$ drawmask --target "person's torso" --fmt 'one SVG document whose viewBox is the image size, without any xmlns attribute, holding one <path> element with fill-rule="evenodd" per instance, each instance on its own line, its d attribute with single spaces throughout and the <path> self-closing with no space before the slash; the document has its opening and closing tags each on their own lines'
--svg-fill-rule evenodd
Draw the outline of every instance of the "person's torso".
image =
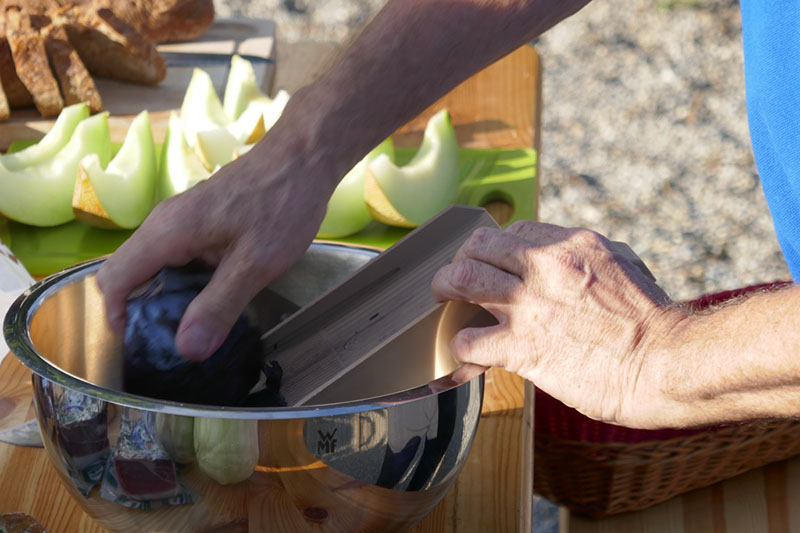
<svg viewBox="0 0 800 533">
<path fill-rule="evenodd" d="M 741 0 L 748 116 L 755 160 L 780 244 L 795 282 L 800 281 L 800 1 Z"/>
</svg>

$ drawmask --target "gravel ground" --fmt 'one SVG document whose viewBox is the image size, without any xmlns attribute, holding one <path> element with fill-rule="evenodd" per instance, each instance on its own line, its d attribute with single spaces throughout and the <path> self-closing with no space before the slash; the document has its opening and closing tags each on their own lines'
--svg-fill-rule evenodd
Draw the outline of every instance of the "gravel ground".
<svg viewBox="0 0 800 533">
<path fill-rule="evenodd" d="M 707 292 L 788 277 L 763 196 L 750 149 L 744 97 L 739 8 L 735 0 L 598 0 L 542 37 L 536 43 L 544 65 L 541 220 L 563 225 L 588 227 L 629 244 L 642 256 L 662 285 L 674 298 L 685 299 Z M 240 15 L 273 18 L 277 22 L 279 38 L 291 41 L 306 39 L 344 41 L 367 22 L 385 2 L 381 0 L 217 0 L 220 16 Z"/>
<path fill-rule="evenodd" d="M 545 65 L 543 131 L 542 220 L 589 227 L 631 244 L 652 268 L 662 286 L 676 298 L 690 298 L 706 292 L 788 277 L 757 175 L 750 146 L 745 107 L 739 2 L 727 0 L 710 0 L 693 3 L 693 7 L 658 7 L 653 1 L 598 1 L 542 37 L 540 47 Z"/>
<path fill-rule="evenodd" d="M 651 268 L 661 284 L 675 299 L 687 299 L 708 292 L 789 277 L 776 239 L 751 152 L 745 106 L 739 6 L 736 0 L 598 0 L 536 41 L 544 65 L 540 220 L 567 226 L 585 226 L 630 244 Z M 380 0 L 228 0 L 218 5 L 219 14 L 270 17 L 277 21 L 279 37 L 290 41 L 309 39 L 344 41 L 385 3 Z M 537 500 L 537 531 L 553 531 L 553 508 Z"/>
</svg>

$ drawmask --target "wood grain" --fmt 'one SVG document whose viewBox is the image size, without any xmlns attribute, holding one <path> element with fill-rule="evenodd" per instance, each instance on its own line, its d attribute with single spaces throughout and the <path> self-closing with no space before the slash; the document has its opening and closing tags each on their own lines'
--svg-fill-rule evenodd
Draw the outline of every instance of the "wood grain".
<svg viewBox="0 0 800 533">
<path fill-rule="evenodd" d="M 412 529 L 413 533 L 488 532 L 518 531 L 521 521 L 520 509 L 528 505 L 532 495 L 527 481 L 524 491 L 522 471 L 532 465 L 522 463 L 524 380 L 501 369 L 491 369 L 486 376 L 486 388 L 481 421 L 465 467 L 440 504 Z M 425 113 L 430 114 L 441 105 L 447 105 L 456 120 L 465 121 L 457 129 L 460 139 L 465 145 L 475 147 L 538 147 L 538 134 L 534 134 L 539 114 L 537 105 L 540 86 L 538 58 L 534 49 L 526 46 L 467 81 Z M 55 469 L 49 464 L 44 450 L 15 447 L 0 443 L 0 512 L 25 512 L 35 517 L 51 532 L 99 533 L 103 531 L 76 503 L 62 484 Z M 29 406 L 21 392 L 30 384 L 29 373 L 12 357 L 7 357 L 0 368 L 0 398 L 14 397 L 13 408 L 6 408 L 7 415 L 0 419 L 0 428 L 23 420 Z M 278 474 L 267 472 L 257 478 L 263 483 L 264 489 L 260 499 L 248 502 L 254 527 L 259 525 L 255 516 L 267 501 L 275 513 L 283 513 L 288 521 L 297 508 L 294 502 L 282 501 L 279 482 L 284 482 Z M 420 134 L 423 117 L 402 130 L 408 142 Z M 242 531 L 243 524 L 231 524 L 231 531 Z M 279 63 L 276 81 L 280 79 L 283 63 Z M 530 446 L 532 435 L 527 434 L 524 439 Z M 398 507 L 402 510 L 413 504 L 407 502 Z M 287 65 L 296 69 L 303 65 Z"/>
<path fill-rule="evenodd" d="M 712 486 L 687 493 L 645 510 L 597 520 L 590 520 L 569 514 L 564 531 L 571 533 L 586 533 L 647 531 L 651 533 L 739 533 L 750 532 L 779 533 L 800 533 L 800 456 L 790 460 L 775 463 L 743 474 Z"/>
<path fill-rule="evenodd" d="M 485 210 L 466 206 L 452 206 L 421 226 L 364 266 L 351 276 L 266 334 L 263 340 L 268 349 L 266 358 L 277 362 L 283 370 L 284 384 L 280 390 L 289 405 L 302 405 L 365 360 L 390 350 L 405 354 L 417 352 L 439 353 L 435 348 L 440 339 L 414 337 L 415 330 L 427 332 L 433 327 L 438 333 L 442 329 L 439 312 L 446 305 L 436 301 L 430 290 L 432 280 L 438 270 L 448 264 L 461 246 L 477 228 L 498 228 L 496 224 Z M 466 319 L 487 313 L 475 305 L 474 313 L 468 313 Z M 467 322 L 458 323 L 458 330 L 468 326 Z M 431 322 L 429 327 L 421 330 L 422 322 Z M 364 386 L 353 385 L 360 390 Z"/>
<path fill-rule="evenodd" d="M 467 148 L 535 148 L 540 151 L 541 68 L 538 56 L 532 47 L 525 46 L 467 80 L 392 135 L 397 146 L 418 146 L 428 120 L 438 111 L 444 108 L 450 110 L 460 146 Z"/>
</svg>

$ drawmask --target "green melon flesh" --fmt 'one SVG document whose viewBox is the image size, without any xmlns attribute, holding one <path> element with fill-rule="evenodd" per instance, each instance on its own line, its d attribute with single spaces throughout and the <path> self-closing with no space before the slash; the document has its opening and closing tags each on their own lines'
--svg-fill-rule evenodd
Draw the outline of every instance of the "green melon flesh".
<svg viewBox="0 0 800 533">
<path fill-rule="evenodd" d="M 370 162 L 380 155 L 385 154 L 390 160 L 394 160 L 394 146 L 391 138 L 386 140 L 370 152 L 346 174 L 336 188 L 328 203 L 326 213 L 317 236 L 321 238 L 336 238 L 351 235 L 363 229 L 373 220 L 364 199 L 364 189 L 366 170 Z"/>
<path fill-rule="evenodd" d="M 273 99 L 269 103 L 263 114 L 264 116 L 264 125 L 266 130 L 269 130 L 275 124 L 282 114 L 290 98 L 290 94 L 284 90 L 279 90 Z"/>
<path fill-rule="evenodd" d="M 231 60 L 231 64 L 223 99 L 223 109 L 228 119 L 232 121 L 237 119 L 252 101 L 266 96 L 262 91 L 258 84 L 252 64 L 238 55 L 234 55 Z"/>
<path fill-rule="evenodd" d="M 217 129 L 225 126 L 230 122 L 224 111 L 209 74 L 199 68 L 195 68 L 191 79 L 184 96 L 180 116 L 184 134 L 190 147 L 195 147 L 196 135 L 198 131 Z"/>
<path fill-rule="evenodd" d="M 91 154 L 81 161 L 81 165 L 88 177 L 100 203 L 112 221 L 121 228 L 130 229 L 136 228 L 143 222 L 154 206 L 155 198 L 155 185 L 157 173 L 156 155 L 148 111 L 143 111 L 133 120 L 119 151 L 104 171 L 98 154 Z"/>
<path fill-rule="evenodd" d="M 365 200 L 373 218 L 388 224 L 404 227 L 416 227 L 450 205 L 455 199 L 459 182 L 459 147 L 449 113 L 443 109 L 428 121 L 421 146 L 411 161 L 403 167 L 396 166 L 387 155 L 379 155 L 367 167 L 365 182 Z"/>
<path fill-rule="evenodd" d="M 51 158 L 68 143 L 75 129 L 80 122 L 89 117 L 90 113 L 88 105 L 84 103 L 70 105 L 62 110 L 50 131 L 37 143 L 18 152 L 0 156 L 0 164 L 8 170 L 14 171 L 39 164 Z"/>
<path fill-rule="evenodd" d="M 226 128 L 240 145 L 256 143 L 265 134 L 264 115 L 264 109 L 270 105 L 263 100 L 253 100 L 239 116 L 236 120 L 229 124 Z"/>
<path fill-rule="evenodd" d="M 236 158 L 240 157 L 250 151 L 255 145 L 256 144 L 249 144 L 239 147 L 234 150 L 233 159 L 238 159 Z"/>
<path fill-rule="evenodd" d="M 196 132 L 196 138 L 195 151 L 201 161 L 208 170 L 213 169 L 219 166 L 223 166 L 233 160 L 235 151 L 244 145 L 254 143 L 261 139 L 265 133 L 263 114 L 264 105 L 257 101 L 253 101 L 245 110 L 238 119 L 224 127 L 200 131 Z"/>
<path fill-rule="evenodd" d="M 107 113 L 102 113 L 85 119 L 79 123 L 67 144 L 51 158 L 40 163 L 22 170 L 12 171 L 0 165 L 0 213 L 13 220 L 27 224 L 38 226 L 54 226 L 73 220 L 72 199 L 79 163 L 85 156 L 91 153 L 98 154 L 101 164 L 107 164 L 111 157 L 111 145 Z"/>
<path fill-rule="evenodd" d="M 194 150 L 198 159 L 207 170 L 211 170 L 217 167 L 223 166 L 233 159 L 233 155 L 236 149 L 244 144 L 237 141 L 235 137 L 225 128 L 217 128 L 219 129 L 200 131 L 196 133 L 196 142 Z"/>
<path fill-rule="evenodd" d="M 157 202 L 169 198 L 187 190 L 199 182 L 208 178 L 212 174 L 203 165 L 188 145 L 184 135 L 181 119 L 173 112 L 170 117 L 162 154 L 157 187 Z"/>
<path fill-rule="evenodd" d="M 185 93 L 180 115 L 184 134 L 189 147 L 194 149 L 203 166 L 209 170 L 223 166 L 232 160 L 239 147 L 257 142 L 279 118 L 289 99 L 287 91 L 279 91 L 274 100 L 266 96 L 258 86 L 254 70 L 250 62 L 237 55 L 232 57 L 230 70 L 224 96 L 224 104 L 220 102 L 210 77 L 205 71 L 196 68 Z"/>
</svg>

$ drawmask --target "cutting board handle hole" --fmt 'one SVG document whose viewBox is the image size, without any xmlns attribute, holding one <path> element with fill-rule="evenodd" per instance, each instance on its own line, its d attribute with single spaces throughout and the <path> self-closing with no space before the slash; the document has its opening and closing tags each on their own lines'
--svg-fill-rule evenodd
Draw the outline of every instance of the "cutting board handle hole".
<svg viewBox="0 0 800 533">
<path fill-rule="evenodd" d="M 480 206 L 486 209 L 498 225 L 503 226 L 510 222 L 513 218 L 514 214 L 514 203 L 511 197 L 502 191 L 493 191 L 486 194 L 479 203 Z"/>
</svg>

